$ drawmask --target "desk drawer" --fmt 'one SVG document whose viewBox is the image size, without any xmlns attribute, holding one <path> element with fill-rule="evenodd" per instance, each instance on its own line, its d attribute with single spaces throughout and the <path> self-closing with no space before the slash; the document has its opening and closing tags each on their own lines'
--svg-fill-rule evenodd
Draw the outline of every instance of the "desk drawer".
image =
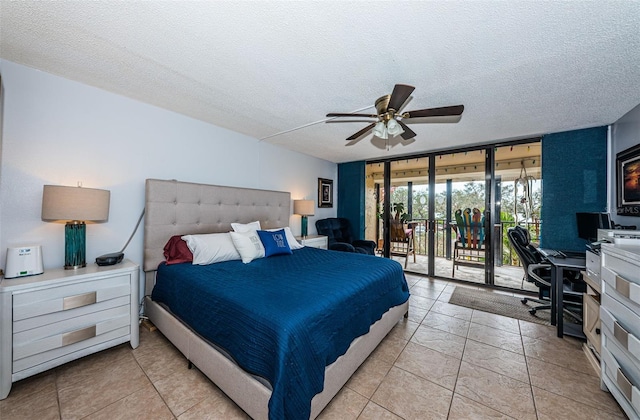
<svg viewBox="0 0 640 420">
<path fill-rule="evenodd" d="M 585 293 L 583 295 L 583 331 L 589 342 L 593 347 L 598 355 L 600 354 L 601 346 L 601 342 L 600 329 L 601 325 L 600 316 L 600 301 L 599 303 L 600 296 L 595 296 Z"/>
<path fill-rule="evenodd" d="M 586 259 L 585 264 L 587 273 L 596 279 L 599 279 L 601 271 L 601 259 L 600 255 L 589 251 L 586 251 Z"/>
<path fill-rule="evenodd" d="M 69 311 L 89 305 L 123 296 L 130 296 L 130 285 L 131 277 L 127 275 L 105 278 L 52 288 L 21 293 L 16 293 L 13 298 L 13 322 L 37 316 L 65 311 Z"/>
</svg>

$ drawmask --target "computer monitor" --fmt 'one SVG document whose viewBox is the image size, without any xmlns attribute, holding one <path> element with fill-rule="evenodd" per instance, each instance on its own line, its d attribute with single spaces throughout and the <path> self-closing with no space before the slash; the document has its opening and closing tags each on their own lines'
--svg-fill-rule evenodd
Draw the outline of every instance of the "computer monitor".
<svg viewBox="0 0 640 420">
<path fill-rule="evenodd" d="M 579 238 L 592 242 L 597 240 L 597 229 L 611 229 L 611 223 L 609 213 L 599 212 L 576 212 L 576 218 Z"/>
</svg>

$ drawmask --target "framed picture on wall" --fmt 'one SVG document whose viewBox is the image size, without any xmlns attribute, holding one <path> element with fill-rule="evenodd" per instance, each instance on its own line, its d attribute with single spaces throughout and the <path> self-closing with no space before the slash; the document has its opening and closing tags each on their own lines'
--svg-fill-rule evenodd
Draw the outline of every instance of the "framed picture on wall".
<svg viewBox="0 0 640 420">
<path fill-rule="evenodd" d="M 333 180 L 321 178 L 318 178 L 318 208 L 333 208 Z"/>
<path fill-rule="evenodd" d="M 616 156 L 617 184 L 617 215 L 632 216 L 640 217 L 640 145 L 635 146 L 620 152 Z"/>
</svg>

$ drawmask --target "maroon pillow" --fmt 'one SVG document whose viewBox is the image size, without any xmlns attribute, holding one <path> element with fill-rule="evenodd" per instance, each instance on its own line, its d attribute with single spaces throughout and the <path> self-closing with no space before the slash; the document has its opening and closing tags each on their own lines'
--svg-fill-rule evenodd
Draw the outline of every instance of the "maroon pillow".
<svg viewBox="0 0 640 420">
<path fill-rule="evenodd" d="M 165 246 L 164 249 L 164 254 L 167 266 L 168 265 L 187 262 L 193 262 L 193 255 L 186 243 L 186 242 L 181 239 L 181 235 L 175 235 L 177 236 L 172 236 Z"/>
</svg>

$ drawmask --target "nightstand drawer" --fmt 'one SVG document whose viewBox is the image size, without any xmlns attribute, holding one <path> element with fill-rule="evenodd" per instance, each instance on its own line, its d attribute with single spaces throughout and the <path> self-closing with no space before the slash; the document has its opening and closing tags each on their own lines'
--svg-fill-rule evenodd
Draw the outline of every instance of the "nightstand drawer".
<svg viewBox="0 0 640 420">
<path fill-rule="evenodd" d="M 101 311 L 130 304 L 130 296 L 121 296 L 116 298 L 77 308 L 28 318 L 13 322 L 13 334 L 47 325 L 55 324 L 68 319 L 77 317 L 81 317 L 92 313 Z"/>
<path fill-rule="evenodd" d="M 126 326 L 111 330 L 100 335 L 71 344 L 51 350 L 43 352 L 17 360 L 13 361 L 13 369 L 12 373 L 18 378 L 23 378 L 31 375 L 20 374 L 21 371 L 30 369 L 36 373 L 44 369 L 31 369 L 42 365 L 48 365 L 49 368 L 61 364 L 56 361 L 74 353 L 82 353 L 72 358 L 76 358 L 89 353 L 93 353 L 95 350 L 87 352 L 85 349 L 92 347 L 98 347 L 102 343 L 112 342 L 109 346 L 102 346 L 104 348 L 129 341 L 131 328 L 128 324 Z M 85 353 L 82 355 L 83 349 Z"/>
<path fill-rule="evenodd" d="M 86 306 L 124 296 L 130 296 L 130 276 L 125 275 L 116 277 L 106 278 L 53 288 L 13 294 L 13 322 L 37 316 L 73 310 Z"/>
<path fill-rule="evenodd" d="M 104 341 L 102 336 L 125 327 L 121 335 L 129 335 L 130 315 L 130 305 L 125 305 L 119 307 L 97 312 L 81 317 L 72 318 L 55 324 L 32 329 L 13 334 L 13 350 L 14 370 L 21 359 L 27 359 L 35 355 L 42 354 L 45 359 L 51 358 L 46 354 L 54 350 L 58 350 L 57 355 L 66 354 L 65 348 L 77 345 L 72 349 L 83 348 L 82 342 L 95 338 L 92 343 Z"/>
</svg>

